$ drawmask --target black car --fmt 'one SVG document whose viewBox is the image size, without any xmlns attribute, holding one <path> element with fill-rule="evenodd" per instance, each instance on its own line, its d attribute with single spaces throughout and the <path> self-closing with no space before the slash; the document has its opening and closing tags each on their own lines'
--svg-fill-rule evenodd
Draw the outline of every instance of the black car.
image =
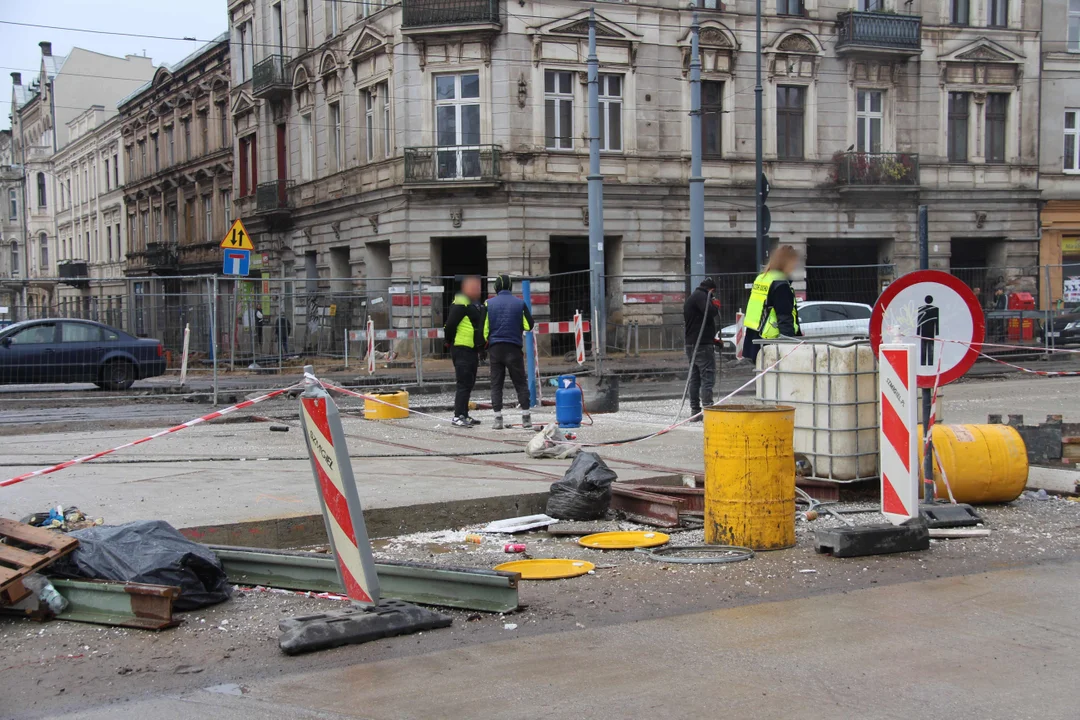
<svg viewBox="0 0 1080 720">
<path fill-rule="evenodd" d="M 1054 345 L 1062 345 L 1080 343 L 1080 304 L 1066 310 L 1064 314 L 1055 316 L 1051 323 L 1049 338 Z"/>
<path fill-rule="evenodd" d="M 64 383 L 91 382 L 104 389 L 117 390 L 127 389 L 137 380 L 164 374 L 166 366 L 162 344 L 157 340 L 136 338 L 124 332 L 96 322 L 71 319 L 43 319 L 19 322 L 0 330 L 0 384 Z"/>
</svg>

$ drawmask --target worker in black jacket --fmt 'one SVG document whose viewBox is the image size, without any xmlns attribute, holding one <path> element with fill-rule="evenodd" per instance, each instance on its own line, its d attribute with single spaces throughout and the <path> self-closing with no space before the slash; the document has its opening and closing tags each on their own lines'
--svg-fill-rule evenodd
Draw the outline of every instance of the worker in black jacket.
<svg viewBox="0 0 1080 720">
<path fill-rule="evenodd" d="M 693 422 L 701 421 L 700 414 L 703 406 L 712 406 L 716 361 L 714 347 L 714 339 L 717 331 L 715 321 L 718 313 L 719 301 L 713 296 L 717 284 L 708 276 L 687 298 L 684 304 L 684 335 L 685 349 L 690 365 L 689 395 L 691 406 Z"/>
<path fill-rule="evenodd" d="M 445 343 L 450 346 L 456 381 L 453 425 L 459 427 L 471 427 L 481 423 L 469 416 L 469 400 L 476 381 L 480 350 L 484 344 L 485 309 L 481 302 L 482 285 L 479 276 L 468 276 L 462 279 L 460 290 L 450 307 L 444 329 Z"/>
</svg>

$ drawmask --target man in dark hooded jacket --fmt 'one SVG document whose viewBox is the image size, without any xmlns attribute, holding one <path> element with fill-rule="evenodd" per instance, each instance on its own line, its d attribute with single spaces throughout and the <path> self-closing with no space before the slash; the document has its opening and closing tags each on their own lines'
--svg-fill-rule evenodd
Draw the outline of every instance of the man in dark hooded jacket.
<svg viewBox="0 0 1080 720">
<path fill-rule="evenodd" d="M 702 407 L 712 406 L 716 362 L 714 346 L 714 339 L 717 331 L 715 322 L 719 303 L 713 296 L 716 286 L 712 278 L 705 278 L 701 283 L 687 298 L 684 304 L 684 335 L 685 349 L 690 365 L 689 396 L 693 421 L 698 423 Z"/>
</svg>

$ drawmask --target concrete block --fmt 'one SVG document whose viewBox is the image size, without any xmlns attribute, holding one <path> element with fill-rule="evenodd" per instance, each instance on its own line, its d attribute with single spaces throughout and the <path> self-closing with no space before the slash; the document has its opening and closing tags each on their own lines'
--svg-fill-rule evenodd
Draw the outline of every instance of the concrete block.
<svg viewBox="0 0 1080 720">
<path fill-rule="evenodd" d="M 815 548 L 818 553 L 827 553 L 838 558 L 928 550 L 930 545 L 929 529 L 920 518 L 899 526 L 888 524 L 815 530 Z"/>
</svg>

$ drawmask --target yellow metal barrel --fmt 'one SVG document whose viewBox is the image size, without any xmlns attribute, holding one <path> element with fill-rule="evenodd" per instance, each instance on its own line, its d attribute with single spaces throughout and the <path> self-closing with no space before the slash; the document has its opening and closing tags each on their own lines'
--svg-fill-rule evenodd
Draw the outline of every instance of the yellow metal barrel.
<svg viewBox="0 0 1080 720">
<path fill-rule="evenodd" d="M 976 504 L 1009 502 L 1019 497 L 1026 485 L 1028 474 L 1028 460 L 1024 441 L 1014 427 L 998 424 L 981 424 L 959 425 L 938 424 L 933 427 L 933 444 L 957 502 Z M 941 468 L 935 458 L 934 467 L 935 493 L 938 499 L 949 499 L 948 490 L 942 477 Z M 920 425 L 919 431 L 921 459 L 923 430 Z M 920 461 L 920 480 L 924 477 Z"/>
<path fill-rule="evenodd" d="M 364 412 L 365 419 L 374 420 L 403 419 L 409 416 L 409 393 L 405 391 L 384 393 L 367 393 L 372 397 L 376 398 L 382 402 L 370 399 L 365 399 Z"/>
<path fill-rule="evenodd" d="M 775 550 L 795 545 L 795 463 L 793 445 L 795 409 L 788 406 L 726 405 L 706 409 L 704 415 L 705 493 L 705 543 L 735 545 L 758 550 Z"/>
</svg>

